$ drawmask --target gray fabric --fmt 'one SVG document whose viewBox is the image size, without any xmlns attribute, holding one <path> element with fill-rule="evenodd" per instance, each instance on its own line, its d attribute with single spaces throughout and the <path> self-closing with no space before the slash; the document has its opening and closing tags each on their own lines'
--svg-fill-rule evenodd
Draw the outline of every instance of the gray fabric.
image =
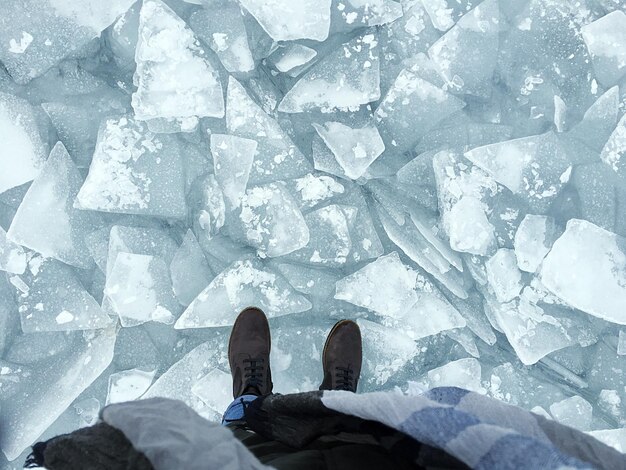
<svg viewBox="0 0 626 470">
<path fill-rule="evenodd" d="M 217 424 L 205 420 L 183 403 L 179 401 L 162 398 L 154 398 L 145 400 L 109 405 L 101 413 L 102 421 L 120 430 L 133 445 L 149 459 L 155 470 L 192 469 L 210 470 L 214 469 L 233 470 L 267 470 L 272 468 L 260 463 L 252 453 L 239 441 L 235 438 L 231 431 Z"/>
</svg>

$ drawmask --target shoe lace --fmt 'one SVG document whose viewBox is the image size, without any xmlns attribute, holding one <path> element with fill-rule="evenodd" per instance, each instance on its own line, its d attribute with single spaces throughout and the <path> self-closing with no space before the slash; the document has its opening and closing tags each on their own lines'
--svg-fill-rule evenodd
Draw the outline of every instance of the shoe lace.
<svg viewBox="0 0 626 470">
<path fill-rule="evenodd" d="M 335 369 L 336 385 L 336 390 L 341 390 L 354 391 L 354 378 L 353 376 L 354 372 L 350 366 L 344 367 L 337 366 Z"/>
<path fill-rule="evenodd" d="M 263 384 L 262 379 L 263 381 L 264 364 L 265 360 L 262 358 L 248 358 L 243 361 L 245 366 L 244 369 L 244 376 L 245 380 L 246 388 L 250 387 L 254 387 L 260 390 Z"/>
</svg>

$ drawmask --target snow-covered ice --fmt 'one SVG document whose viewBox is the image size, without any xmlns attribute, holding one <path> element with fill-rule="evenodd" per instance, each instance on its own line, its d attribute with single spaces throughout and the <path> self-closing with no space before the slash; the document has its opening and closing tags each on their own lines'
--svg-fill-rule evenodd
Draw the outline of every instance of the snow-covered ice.
<svg viewBox="0 0 626 470">
<path fill-rule="evenodd" d="M 489 0 L 108 0 L 6 0 L 0 3 L 0 428 L 0 468 L 21 466 L 24 452 L 33 442 L 95 423 L 101 407 L 120 400 L 159 396 L 182 400 L 207 419 L 219 421 L 232 395 L 227 354 L 229 331 L 240 309 L 256 304 L 266 311 L 272 327 L 272 367 L 277 393 L 317 390 L 322 375 L 320 358 L 326 335 L 339 318 L 356 319 L 362 330 L 365 355 L 359 391 L 399 390 L 412 395 L 427 387 L 451 385 L 472 389 L 583 430 L 615 447 L 626 449 L 626 364 L 626 11 L 619 1 Z"/>
</svg>

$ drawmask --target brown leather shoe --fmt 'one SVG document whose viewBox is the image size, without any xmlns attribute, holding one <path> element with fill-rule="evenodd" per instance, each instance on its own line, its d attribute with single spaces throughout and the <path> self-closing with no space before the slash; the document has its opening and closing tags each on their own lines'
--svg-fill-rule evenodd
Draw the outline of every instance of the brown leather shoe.
<svg viewBox="0 0 626 470">
<path fill-rule="evenodd" d="M 248 307 L 241 312 L 235 322 L 230 335 L 228 356 L 233 380 L 233 394 L 234 398 L 247 394 L 263 396 L 271 394 L 273 386 L 271 378 L 270 359 L 271 339 L 269 325 L 266 317 L 262 310 L 252 307 Z"/>
<path fill-rule="evenodd" d="M 321 390 L 345 390 L 356 392 L 362 364 L 362 343 L 360 329 L 354 321 L 348 320 L 342 320 L 335 324 L 328 336 L 324 347 L 322 361 L 324 373 L 323 381 L 319 388 Z"/>
</svg>

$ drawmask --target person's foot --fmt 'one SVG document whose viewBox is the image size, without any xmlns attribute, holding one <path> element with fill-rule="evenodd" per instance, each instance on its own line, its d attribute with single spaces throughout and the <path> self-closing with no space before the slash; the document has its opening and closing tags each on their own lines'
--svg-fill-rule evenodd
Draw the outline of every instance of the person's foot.
<svg viewBox="0 0 626 470">
<path fill-rule="evenodd" d="M 231 332 L 228 354 L 233 382 L 233 394 L 234 398 L 247 394 L 262 396 L 271 394 L 273 386 L 271 378 L 270 362 L 270 355 L 271 341 L 269 325 L 265 315 L 259 308 L 249 307 L 241 312 L 237 318 Z"/>
<path fill-rule="evenodd" d="M 319 390 L 344 390 L 356 392 L 360 374 L 362 361 L 362 345 L 360 329 L 354 321 L 348 320 L 342 320 L 335 324 L 328 336 L 324 347 L 322 361 L 324 378 Z"/>
</svg>

